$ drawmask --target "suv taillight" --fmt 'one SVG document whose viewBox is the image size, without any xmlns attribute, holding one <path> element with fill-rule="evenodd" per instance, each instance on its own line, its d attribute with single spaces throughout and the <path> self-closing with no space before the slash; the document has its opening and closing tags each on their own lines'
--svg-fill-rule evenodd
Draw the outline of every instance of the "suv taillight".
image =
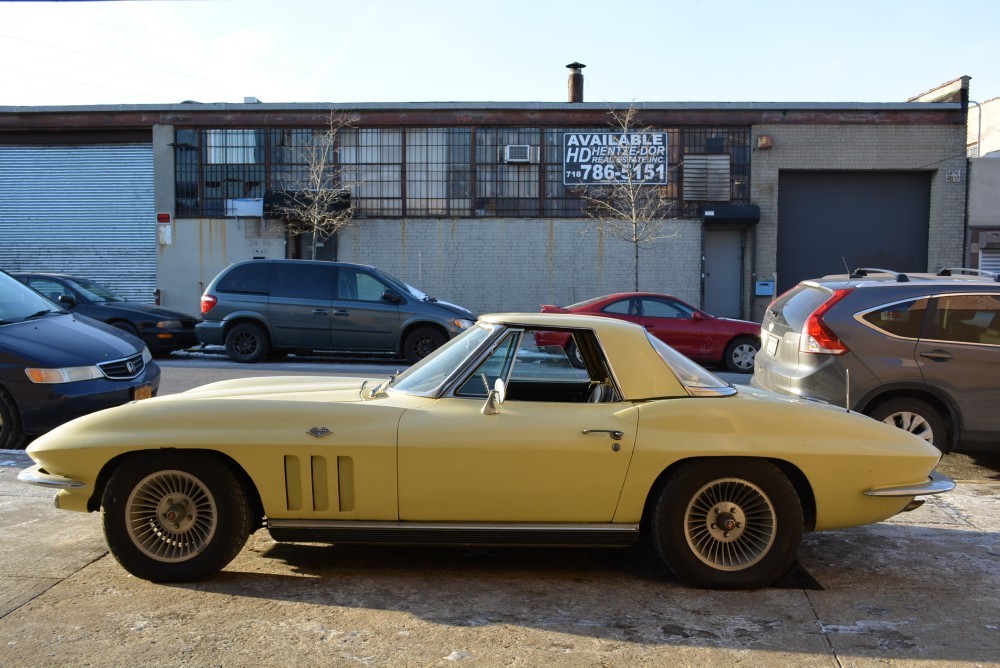
<svg viewBox="0 0 1000 668">
<path fill-rule="evenodd" d="M 849 350 L 823 320 L 823 315 L 838 302 L 852 292 L 854 288 L 837 290 L 806 319 L 800 339 L 799 346 L 799 351 L 803 353 L 841 355 Z"/>
<path fill-rule="evenodd" d="M 205 314 L 213 308 L 217 304 L 218 300 L 214 295 L 204 294 L 201 298 L 201 313 Z"/>
</svg>

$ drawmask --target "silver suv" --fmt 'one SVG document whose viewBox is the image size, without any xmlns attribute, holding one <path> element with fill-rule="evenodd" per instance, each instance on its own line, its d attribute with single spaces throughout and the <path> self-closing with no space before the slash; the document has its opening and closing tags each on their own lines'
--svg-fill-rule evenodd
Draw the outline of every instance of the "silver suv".
<svg viewBox="0 0 1000 668">
<path fill-rule="evenodd" d="M 752 386 L 844 406 L 915 433 L 947 453 L 957 442 L 1000 441 L 1000 279 L 996 274 L 966 269 L 944 269 L 938 274 L 903 274 L 880 269 L 857 269 L 853 273 L 805 281 L 778 297 L 768 308 L 762 324 L 761 349 L 757 356 Z"/>
<path fill-rule="evenodd" d="M 288 352 L 325 350 L 395 352 L 403 355 L 412 363 L 427 355 L 446 341 L 474 323 L 476 317 L 467 309 L 435 299 L 402 281 L 371 266 L 337 262 L 294 260 L 249 260 L 232 265 L 223 271 L 208 285 L 201 299 L 203 319 L 195 328 L 200 343 L 225 346 L 227 353 L 234 361 L 251 362 Z"/>
</svg>

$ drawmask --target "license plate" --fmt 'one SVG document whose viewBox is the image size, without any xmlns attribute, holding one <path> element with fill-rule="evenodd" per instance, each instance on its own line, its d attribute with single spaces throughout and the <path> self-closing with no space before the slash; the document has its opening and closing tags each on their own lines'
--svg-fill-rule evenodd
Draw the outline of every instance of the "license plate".
<svg viewBox="0 0 1000 668">
<path fill-rule="evenodd" d="M 135 388 L 133 392 L 133 399 L 138 401 L 150 398 L 153 396 L 152 387 L 151 385 L 142 385 Z"/>
<path fill-rule="evenodd" d="M 769 334 L 766 346 L 766 351 L 768 355 L 773 357 L 775 355 L 779 340 L 778 338 Z"/>
</svg>

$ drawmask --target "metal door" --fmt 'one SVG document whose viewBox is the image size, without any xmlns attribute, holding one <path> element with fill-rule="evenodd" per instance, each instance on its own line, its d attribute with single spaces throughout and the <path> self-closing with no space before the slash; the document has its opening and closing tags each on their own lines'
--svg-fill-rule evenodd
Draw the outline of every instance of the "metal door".
<svg viewBox="0 0 1000 668">
<path fill-rule="evenodd" d="M 716 316 L 738 318 L 742 317 L 741 306 L 743 264 L 743 229 L 718 229 L 706 228 L 704 238 L 704 298 L 703 309 Z"/>
</svg>

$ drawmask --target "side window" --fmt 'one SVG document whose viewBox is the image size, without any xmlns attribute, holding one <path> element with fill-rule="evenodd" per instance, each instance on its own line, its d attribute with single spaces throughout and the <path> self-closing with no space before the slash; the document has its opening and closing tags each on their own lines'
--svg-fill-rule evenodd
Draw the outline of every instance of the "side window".
<svg viewBox="0 0 1000 668">
<path fill-rule="evenodd" d="M 636 315 L 633 307 L 632 306 L 632 299 L 625 299 L 609 304 L 602 309 L 602 312 L 620 315 Z"/>
<path fill-rule="evenodd" d="M 875 328 L 898 337 L 914 339 L 919 338 L 921 328 L 927 309 L 929 300 L 925 298 L 890 305 L 867 313 L 862 316 L 865 321 Z"/>
<path fill-rule="evenodd" d="M 679 318 L 683 319 L 690 318 L 692 310 L 684 308 L 680 303 L 649 299 L 643 299 L 641 312 L 644 317 L 675 318 Z"/>
<path fill-rule="evenodd" d="M 335 268 L 330 266 L 307 264 L 283 264 L 278 266 L 273 276 L 271 295 L 276 297 L 328 301 L 333 300 L 334 274 Z"/>
<path fill-rule="evenodd" d="M 456 391 L 456 396 L 485 398 L 499 377 L 507 380 L 508 399 L 514 401 L 582 402 L 587 400 L 593 384 L 588 371 L 575 365 L 568 356 L 567 351 L 575 342 L 571 333 L 554 331 L 525 331 L 522 335 L 512 334 L 505 338 L 485 362 L 480 365 Z"/>
<path fill-rule="evenodd" d="M 972 295 L 941 296 L 935 299 L 934 317 L 927 338 L 935 340 L 1000 345 L 1000 295 L 978 294 Z"/>
<path fill-rule="evenodd" d="M 216 286 L 217 291 L 246 294 L 268 294 L 271 268 L 271 263 L 264 263 L 256 264 L 252 263 L 234 267 L 222 278 Z"/>
<path fill-rule="evenodd" d="M 337 299 L 345 300 L 377 302 L 381 301 L 387 286 L 367 272 L 347 267 L 342 267 L 338 269 L 337 292 Z"/>
<path fill-rule="evenodd" d="M 30 286 L 52 301 L 57 301 L 62 294 L 70 295 L 71 291 L 56 281 L 50 279 L 40 278 L 30 278 L 28 282 Z"/>
</svg>

